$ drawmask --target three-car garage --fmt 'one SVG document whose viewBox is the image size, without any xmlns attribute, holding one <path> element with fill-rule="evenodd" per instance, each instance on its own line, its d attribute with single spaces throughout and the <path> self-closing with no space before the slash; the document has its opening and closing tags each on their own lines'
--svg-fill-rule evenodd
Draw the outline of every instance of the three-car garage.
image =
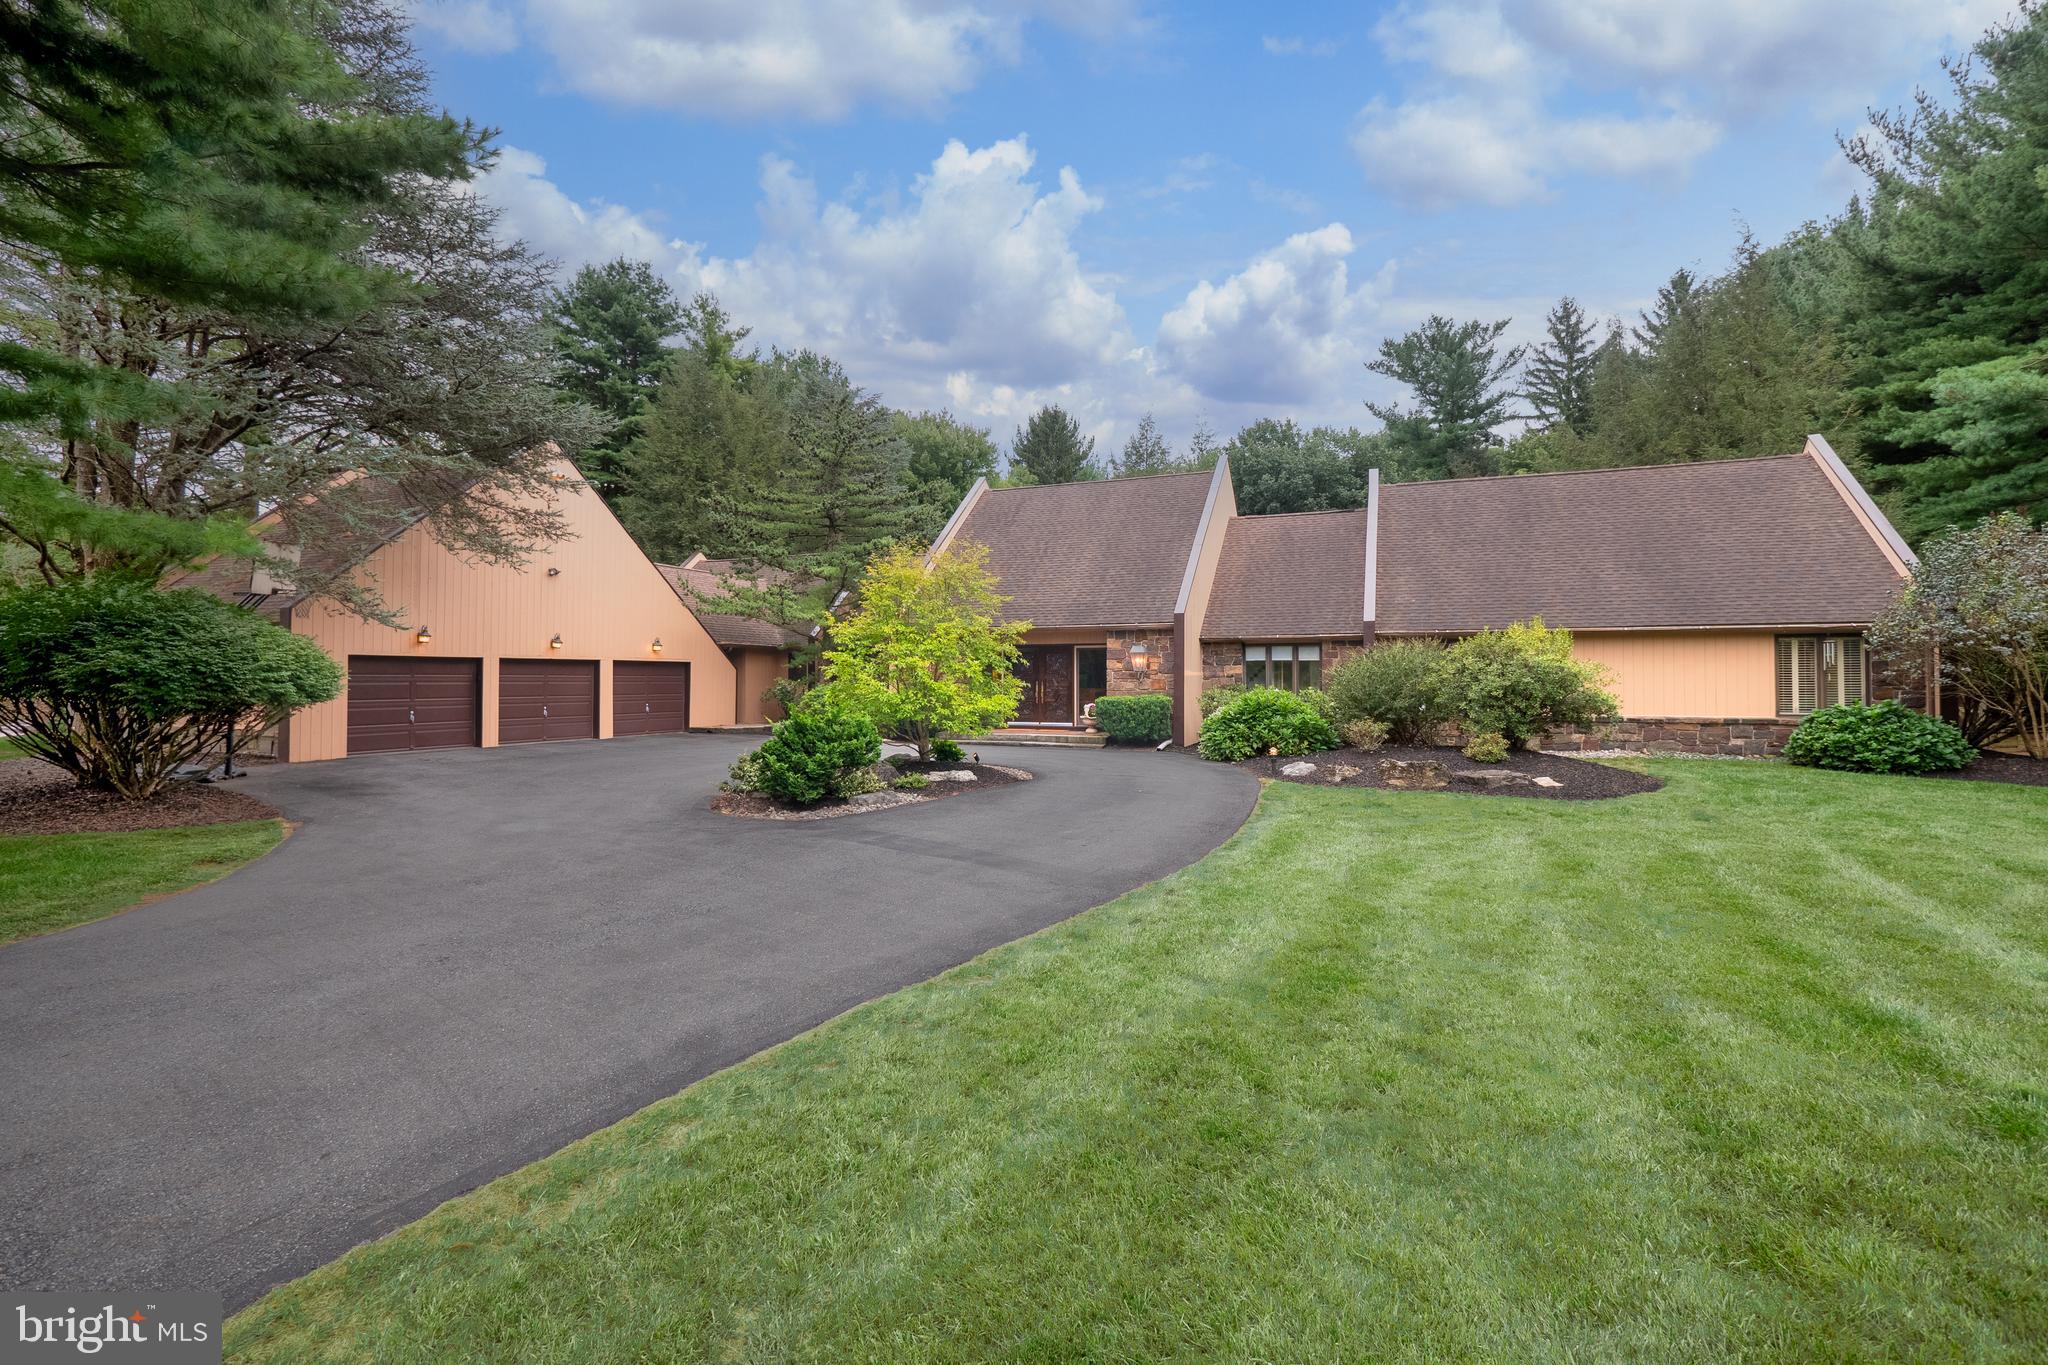
<svg viewBox="0 0 2048 1365">
<path fill-rule="evenodd" d="M 483 742 L 484 660 L 350 654 L 347 660 L 347 751 L 350 755 L 409 750 L 478 746 Z M 596 660 L 502 659 L 496 661 L 495 736 L 499 745 L 598 737 L 602 667 Z M 609 666 L 614 737 L 685 732 L 689 723 L 690 664 L 619 659 Z"/>
</svg>

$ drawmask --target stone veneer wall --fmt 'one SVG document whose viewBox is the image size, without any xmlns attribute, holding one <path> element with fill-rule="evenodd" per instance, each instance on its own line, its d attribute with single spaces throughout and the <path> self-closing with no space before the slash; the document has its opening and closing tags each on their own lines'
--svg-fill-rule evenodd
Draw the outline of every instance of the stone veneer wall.
<svg viewBox="0 0 2048 1365">
<path fill-rule="evenodd" d="M 1610 749 L 1637 752 L 1678 752 L 1737 755 L 1769 755 L 1779 752 L 1797 724 L 1791 719 L 1751 719 L 1705 720 L 1648 718 L 1619 720 L 1585 730 L 1550 734 L 1538 745 L 1542 749 L 1566 752 Z"/>
<path fill-rule="evenodd" d="M 1171 693 L 1177 665 L 1172 630 L 1109 631 L 1107 638 L 1106 687 L 1108 695 L 1130 695 L 1150 693 Z M 1152 666 L 1148 668 L 1135 667 L 1132 662 L 1131 647 L 1138 642 L 1145 643 Z"/>
</svg>

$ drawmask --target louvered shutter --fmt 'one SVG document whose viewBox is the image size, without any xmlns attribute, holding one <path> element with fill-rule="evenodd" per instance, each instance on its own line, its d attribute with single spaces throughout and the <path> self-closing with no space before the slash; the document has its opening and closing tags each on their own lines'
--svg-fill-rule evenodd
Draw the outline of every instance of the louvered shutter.
<svg viewBox="0 0 2048 1365">
<path fill-rule="evenodd" d="M 1785 715 L 1794 713 L 1796 705 L 1796 640 L 1792 637 L 1781 637 L 1776 638 L 1776 714 Z"/>
<path fill-rule="evenodd" d="M 1818 706 L 1818 639 L 1813 637 L 1801 637 L 1796 642 L 1796 711 L 1801 714 L 1809 713 Z"/>
</svg>

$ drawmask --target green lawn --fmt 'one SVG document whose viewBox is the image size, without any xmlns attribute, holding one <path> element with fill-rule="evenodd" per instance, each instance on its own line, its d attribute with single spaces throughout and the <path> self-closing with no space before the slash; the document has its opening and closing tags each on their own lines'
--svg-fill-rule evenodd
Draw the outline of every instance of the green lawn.
<svg viewBox="0 0 2048 1365">
<path fill-rule="evenodd" d="M 1841 775 L 1760 764 L 1663 761 L 1664 792 L 1596 804 L 1273 787 L 1236 839 L 1189 871 L 873 1005 L 702 1083 L 270 1295 L 230 1323 L 230 1357 L 391 1361 L 1106 1358 L 1713 1359 L 2039 1359 L 2048 1314 L 2048 790 Z"/>
<path fill-rule="evenodd" d="M 24 756 L 21 751 L 12 740 L 0 735 L 0 762 Z"/>
<path fill-rule="evenodd" d="M 179 891 L 216 879 L 274 846 L 283 835 L 282 822 L 272 819 L 208 826 L 119 833 L 0 836 L 0 945 L 120 912 L 151 896 Z"/>
</svg>

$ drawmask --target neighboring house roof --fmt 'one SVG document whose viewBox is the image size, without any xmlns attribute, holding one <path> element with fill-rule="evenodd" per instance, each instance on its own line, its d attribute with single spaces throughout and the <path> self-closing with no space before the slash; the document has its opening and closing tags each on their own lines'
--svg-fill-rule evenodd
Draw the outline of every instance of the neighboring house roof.
<svg viewBox="0 0 2048 1365">
<path fill-rule="evenodd" d="M 1229 521 L 1202 630 L 1207 639 L 1251 639 L 1362 636 L 1364 627 L 1364 579 L 1369 511 L 1363 509 L 1282 515 L 1242 516 Z"/>
<path fill-rule="evenodd" d="M 987 545 L 1000 591 L 1011 599 L 1002 611 L 1007 620 L 1028 620 L 1037 628 L 1170 625 L 1212 478 L 1210 471 L 990 490 L 980 493 L 948 542 Z"/>
<path fill-rule="evenodd" d="M 682 565 L 656 564 L 657 569 L 695 613 L 715 642 L 724 647 L 792 649 L 806 645 L 809 638 L 800 632 L 754 618 L 706 611 L 697 605 L 701 599 L 723 597 L 727 582 L 735 579 L 752 587 L 765 587 L 776 582 L 787 581 L 787 575 L 771 569 L 752 575 L 737 575 L 732 561 L 710 560 L 699 554 L 690 555 Z"/>
<path fill-rule="evenodd" d="M 1540 614 L 1546 623 L 1575 630 L 1860 624 L 1873 620 L 1899 591 L 1901 576 L 1816 457 L 1801 455 L 1571 472 L 1382 485 L 1378 527 L 1377 632 L 1384 634 L 1452 634 L 1499 627 Z"/>
</svg>

